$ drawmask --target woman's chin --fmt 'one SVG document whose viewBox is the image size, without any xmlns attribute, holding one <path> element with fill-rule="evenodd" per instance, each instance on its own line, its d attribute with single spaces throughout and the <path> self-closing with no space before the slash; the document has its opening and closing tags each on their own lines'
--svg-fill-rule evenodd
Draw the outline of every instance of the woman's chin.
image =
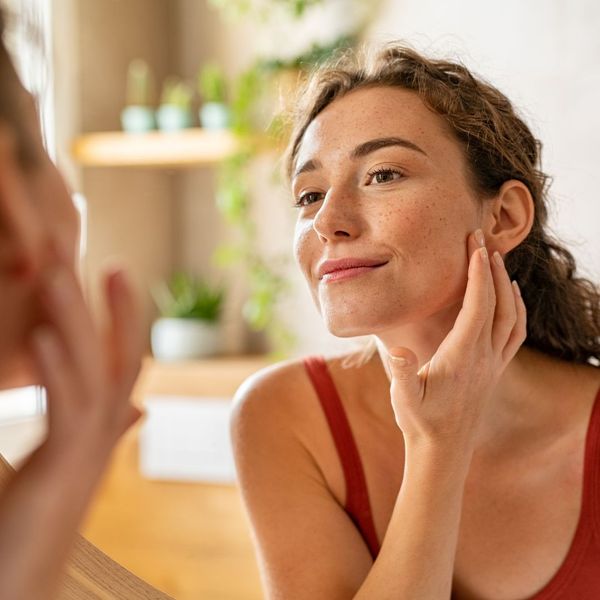
<svg viewBox="0 0 600 600">
<path fill-rule="evenodd" d="M 372 334 L 380 328 L 376 323 L 370 322 L 360 321 L 357 319 L 338 319 L 340 318 L 330 319 L 325 318 L 325 324 L 329 332 L 333 335 L 340 338 L 345 338 L 367 336 Z"/>
</svg>

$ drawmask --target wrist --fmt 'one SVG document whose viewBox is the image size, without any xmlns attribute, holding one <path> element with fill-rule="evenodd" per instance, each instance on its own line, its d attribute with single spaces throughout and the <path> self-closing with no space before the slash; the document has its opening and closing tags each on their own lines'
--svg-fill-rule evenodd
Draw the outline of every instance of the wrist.
<svg viewBox="0 0 600 600">
<path fill-rule="evenodd" d="M 471 445 L 462 443 L 458 441 L 442 441 L 421 437 L 405 439 L 405 459 L 407 467 L 414 465 L 421 472 L 443 473 L 453 476 L 466 477 L 469 470 L 473 454 L 473 449 Z"/>
<path fill-rule="evenodd" d="M 112 446 L 99 442 L 92 436 L 71 437 L 67 439 L 57 436 L 50 435 L 36 452 L 36 461 L 44 464 L 47 471 L 55 473 L 71 480 L 82 478 L 96 480 L 105 468 L 110 457 Z"/>
</svg>

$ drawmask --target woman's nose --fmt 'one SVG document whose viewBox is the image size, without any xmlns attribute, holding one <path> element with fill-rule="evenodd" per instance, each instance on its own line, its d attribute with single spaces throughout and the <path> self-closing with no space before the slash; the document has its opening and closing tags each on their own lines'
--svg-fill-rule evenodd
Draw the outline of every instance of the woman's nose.
<svg viewBox="0 0 600 600">
<path fill-rule="evenodd" d="M 358 199 L 352 196 L 352 192 L 330 188 L 325 197 L 322 204 L 313 220 L 313 228 L 322 242 L 324 242 L 356 237 L 360 235 L 361 223 L 359 212 Z"/>
</svg>

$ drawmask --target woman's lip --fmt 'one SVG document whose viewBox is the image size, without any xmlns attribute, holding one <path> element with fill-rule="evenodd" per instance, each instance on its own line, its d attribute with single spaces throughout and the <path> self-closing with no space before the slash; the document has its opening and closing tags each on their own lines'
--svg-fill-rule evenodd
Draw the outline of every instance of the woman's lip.
<svg viewBox="0 0 600 600">
<path fill-rule="evenodd" d="M 388 263 L 384 263 L 380 265 L 352 267 L 350 268 L 337 270 L 323 275 L 320 281 L 324 283 L 345 280 L 356 277 L 377 269 Z"/>
</svg>

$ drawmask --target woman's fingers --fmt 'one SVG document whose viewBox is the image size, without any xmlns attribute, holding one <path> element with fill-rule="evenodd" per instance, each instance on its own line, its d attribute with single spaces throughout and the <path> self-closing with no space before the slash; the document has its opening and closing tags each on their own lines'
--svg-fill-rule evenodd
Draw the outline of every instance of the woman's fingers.
<svg viewBox="0 0 600 600">
<path fill-rule="evenodd" d="M 43 300 L 49 319 L 61 341 L 69 360 L 68 364 L 81 387 L 82 400 L 91 392 L 97 392 L 102 379 L 102 358 L 98 344 L 97 335 L 92 319 L 84 300 L 82 292 L 74 272 L 66 266 L 58 264 L 46 275 L 42 291 Z"/>
<path fill-rule="evenodd" d="M 527 335 L 527 313 L 525 304 L 521 295 L 520 288 L 515 280 L 511 285 L 515 303 L 516 317 L 516 321 L 512 330 L 509 338 L 503 350 L 502 358 L 505 363 L 511 360 L 525 340 Z"/>
<path fill-rule="evenodd" d="M 491 262 L 492 266 L 492 273 L 496 297 L 496 304 L 491 335 L 492 348 L 497 356 L 502 356 L 505 347 L 517 320 L 517 311 L 514 291 L 508 274 L 505 268 L 504 263 L 498 251 L 493 253 Z"/>
<path fill-rule="evenodd" d="M 110 324 L 108 334 L 108 345 L 111 356 L 111 364 L 114 375 L 119 382 L 128 389 L 132 386 L 139 372 L 143 339 L 143 333 L 139 317 L 139 308 L 136 295 L 123 270 L 117 270 L 107 276 L 105 282 L 106 296 L 110 317 Z"/>
<path fill-rule="evenodd" d="M 417 357 L 413 352 L 406 348 L 391 348 L 388 363 L 391 372 L 392 386 L 398 394 L 398 397 L 404 398 L 408 401 L 420 401 L 422 398 L 423 387 L 418 372 L 419 367 Z"/>
<path fill-rule="evenodd" d="M 143 413 L 140 409 L 133 405 L 129 405 L 128 412 L 124 421 L 122 429 L 118 433 L 119 438 L 122 435 L 140 419 L 143 415 Z"/>
<path fill-rule="evenodd" d="M 46 388 L 49 400 L 49 417 L 51 422 L 57 412 L 65 416 L 73 413 L 72 401 L 76 394 L 73 382 L 69 376 L 68 360 L 58 338 L 50 327 L 42 326 L 34 332 L 31 342 L 33 356 L 44 387 Z"/>
<path fill-rule="evenodd" d="M 495 252 L 485 260 L 478 261 L 486 263 L 486 269 L 478 269 L 481 265 L 473 261 L 481 249 L 474 250 L 473 246 L 477 237 L 477 231 L 469 240 L 469 252 L 471 256 L 469 267 L 469 277 L 462 310 L 457 319 L 459 338 L 466 344 L 472 343 L 472 336 L 479 329 L 479 338 L 485 343 L 489 343 L 493 352 L 504 364 L 513 357 L 525 338 L 526 334 L 526 309 L 517 287 L 513 286 L 500 254 Z M 488 311 L 472 306 L 476 301 L 485 302 Z M 484 300 L 483 285 L 479 286 L 484 280 L 487 285 L 487 301 Z"/>
<path fill-rule="evenodd" d="M 475 343 L 493 315 L 495 300 L 490 270 L 489 257 L 485 246 L 481 246 L 473 233 L 468 242 L 470 257 L 468 271 L 468 279 L 462 307 L 458 315 L 451 333 L 457 346 L 462 349 L 471 351 Z"/>
</svg>

